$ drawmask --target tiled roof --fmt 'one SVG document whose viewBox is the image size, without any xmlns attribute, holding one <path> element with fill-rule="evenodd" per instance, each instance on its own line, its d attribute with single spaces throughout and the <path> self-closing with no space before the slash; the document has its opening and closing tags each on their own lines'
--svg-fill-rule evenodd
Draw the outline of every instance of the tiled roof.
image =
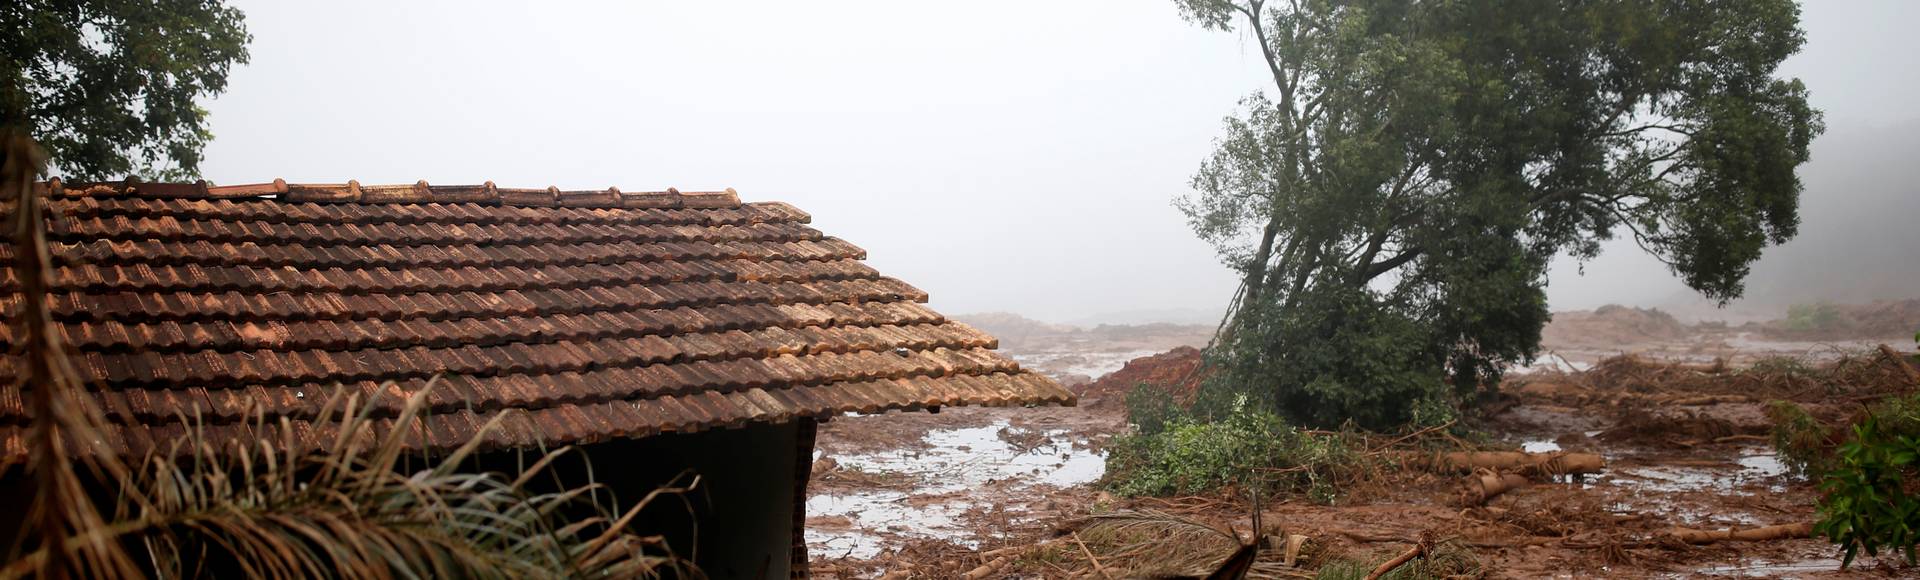
<svg viewBox="0 0 1920 580">
<path fill-rule="evenodd" d="M 257 437 L 253 416 L 287 417 L 308 448 L 321 447 L 323 437 L 307 423 L 337 384 L 371 395 L 391 381 L 390 396 L 413 392 L 440 374 L 420 446 L 446 449 L 465 442 L 481 423 L 508 408 L 526 411 L 486 442 L 495 449 L 584 442 L 816 416 L 952 405 L 1073 404 L 1073 397 L 1059 385 L 994 353 L 996 339 L 922 306 L 926 293 L 863 265 L 864 250 L 809 227 L 809 215 L 783 203 L 740 203 L 734 192 L 626 192 L 427 185 L 391 186 L 267 184 L 218 188 L 199 184 L 58 184 L 45 184 L 55 269 L 50 307 L 117 432 L 109 435 L 130 454 L 178 437 L 196 415 L 214 440 Z M 29 416 L 17 386 L 0 389 L 0 464 L 20 460 Z M 0 308 L 14 321 L 21 310 L 18 280 L 0 272 Z M 12 355 L 0 360 L 0 384 L 13 385 L 23 365 Z M 406 397 L 383 396 L 376 412 L 391 418 Z M 0 244 L 0 263 L 14 260 L 13 246 Z M 11 326 L 0 339 L 14 345 Z"/>
</svg>

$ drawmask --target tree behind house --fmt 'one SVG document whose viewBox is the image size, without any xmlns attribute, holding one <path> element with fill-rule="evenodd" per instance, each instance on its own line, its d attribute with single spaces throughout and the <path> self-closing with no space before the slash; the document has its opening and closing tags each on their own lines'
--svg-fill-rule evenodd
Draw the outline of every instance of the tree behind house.
<svg viewBox="0 0 1920 580">
<path fill-rule="evenodd" d="M 67 177 L 79 180 L 109 180 L 135 174 L 150 178 L 180 180 L 197 176 L 202 149 L 211 137 L 205 123 L 207 114 L 195 100 L 224 91 L 232 65 L 248 61 L 243 13 L 216 0 L 11 0 L 0 12 L 0 50 L 5 59 L 0 77 L 0 127 L 20 127 L 47 149 L 55 166 Z"/>
<path fill-rule="evenodd" d="M 1745 273 L 1763 249 L 1795 235 L 1801 183 L 1795 173 L 1822 124 L 1800 81 L 1776 78 L 1777 66 L 1803 44 L 1798 7 L 1790 0 L 1721 3 L 1683 0 L 1496 2 L 1177 0 L 1186 18 L 1208 29 L 1249 31 L 1269 64 L 1273 86 L 1248 98 L 1192 181 L 1196 193 L 1177 202 L 1193 226 L 1244 279 L 1235 314 L 1211 356 L 1222 368 L 1200 398 L 1203 412 L 1244 393 L 1263 399 L 1294 420 L 1321 427 L 1349 420 L 1380 428 L 1421 418 L 1439 421 L 1479 387 L 1496 383 L 1504 365 L 1531 360 L 1549 316 L 1544 291 L 1548 263 L 1562 253 L 1589 260 L 1614 236 L 1629 236 L 1701 294 L 1724 301 L 1740 296 Z"/>
</svg>

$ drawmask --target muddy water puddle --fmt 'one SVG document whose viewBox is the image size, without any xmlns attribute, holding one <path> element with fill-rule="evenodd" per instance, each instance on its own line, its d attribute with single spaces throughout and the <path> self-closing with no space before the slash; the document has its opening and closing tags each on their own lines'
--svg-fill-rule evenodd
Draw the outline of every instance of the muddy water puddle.
<svg viewBox="0 0 1920 580">
<path fill-rule="evenodd" d="M 1587 484 L 1588 489 L 1602 484 L 1633 491 L 1631 495 L 1620 499 L 1615 507 L 1622 511 L 1645 511 L 1667 514 L 1683 525 L 1698 526 L 1739 525 L 1762 525 L 1773 523 L 1768 516 L 1714 502 L 1702 504 L 1700 494 L 1719 497 L 1751 497 L 1759 494 L 1784 492 L 1791 476 L 1787 468 L 1769 448 L 1744 448 L 1723 467 L 1666 464 L 1626 465 L 1610 468 L 1608 473 Z"/>
<path fill-rule="evenodd" d="M 805 536 L 812 552 L 831 557 L 873 558 L 896 539 L 908 537 L 941 538 L 975 546 L 976 527 L 967 522 L 969 511 L 1000 508 L 1016 519 L 1031 511 L 1030 506 L 1009 498 L 1043 498 L 1044 494 L 1023 492 L 1041 486 L 1065 488 L 1093 483 L 1104 474 L 1104 458 L 1063 429 L 1023 430 L 1002 417 L 984 426 L 931 430 L 923 436 L 925 447 L 832 457 L 842 468 L 903 478 L 911 483 L 907 489 L 815 494 L 806 501 L 807 516 L 842 521 L 849 525 L 828 527 L 809 525 Z"/>
<path fill-rule="evenodd" d="M 1772 578 L 1794 578 L 1800 575 L 1834 571 L 1840 567 L 1841 560 L 1829 558 L 1814 558 L 1805 560 L 1783 561 L 1756 560 L 1734 564 L 1711 566 L 1696 570 L 1697 574 L 1710 576 Z"/>
<path fill-rule="evenodd" d="M 1735 493 L 1753 483 L 1767 483 L 1770 491 L 1784 490 L 1783 476 L 1789 471 L 1772 450 L 1755 447 L 1743 449 L 1731 465 L 1738 469 L 1725 469 L 1699 466 L 1665 465 L 1627 466 L 1612 470 L 1603 480 L 1619 485 L 1651 491 L 1674 493 L 1708 491 L 1722 493 Z"/>
<path fill-rule="evenodd" d="M 1146 349 L 1136 350 L 1093 352 L 1068 351 L 1062 352 L 1014 353 L 1007 354 L 1024 368 L 1035 369 L 1057 377 L 1073 375 L 1095 378 L 1101 377 L 1122 367 L 1133 359 L 1159 354 L 1162 350 Z"/>
</svg>

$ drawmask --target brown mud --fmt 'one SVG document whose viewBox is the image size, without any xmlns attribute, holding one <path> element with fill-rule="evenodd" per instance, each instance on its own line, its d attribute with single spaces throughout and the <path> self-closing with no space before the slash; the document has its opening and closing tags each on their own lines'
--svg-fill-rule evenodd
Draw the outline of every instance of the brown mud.
<svg viewBox="0 0 1920 580">
<path fill-rule="evenodd" d="M 1814 483 L 1787 470 L 1768 444 L 1767 401 L 1791 400 L 1822 417 L 1843 418 L 1871 399 L 1914 388 L 1898 366 L 1865 343 L 1810 347 L 1797 343 L 1771 344 L 1746 333 L 1683 325 L 1680 336 L 1657 311 L 1619 311 L 1600 317 L 1619 341 L 1609 346 L 1549 344 L 1566 352 L 1564 362 L 1515 374 L 1475 427 L 1490 436 L 1486 450 L 1598 453 L 1606 463 L 1597 473 L 1537 478 L 1478 505 L 1463 505 L 1460 494 L 1472 476 L 1409 466 L 1346 490 L 1332 505 L 1279 497 L 1261 505 L 1261 532 L 1253 533 L 1253 505 L 1243 497 L 1123 498 L 1100 491 L 1098 461 L 1107 442 L 1126 427 L 1121 399 L 1135 382 L 1161 383 L 1177 393 L 1189 391 L 1198 352 L 1188 349 L 1137 359 L 1083 388 L 1082 405 L 1073 408 L 971 409 L 835 419 L 823 427 L 808 513 L 813 573 L 822 578 L 1121 578 L 1156 571 L 1125 566 L 1153 560 L 1112 547 L 1085 526 L 1090 515 L 1149 512 L 1190 519 L 1267 542 L 1250 578 L 1308 578 L 1333 556 L 1381 563 L 1425 540 L 1445 545 L 1485 578 L 1597 577 L 1620 578 L 1739 577 L 1854 578 L 1920 576 L 1894 559 L 1863 558 L 1842 571 L 1835 547 L 1816 537 L 1688 544 L 1688 538 L 1730 535 L 1678 533 L 1811 523 L 1819 492 Z M 1712 346 L 1738 342 L 1737 353 L 1685 347 L 1686 341 Z M 1188 546 L 1226 556 L 1233 544 L 1218 540 L 1212 547 Z M 1288 536 L 1304 536 L 1305 544 L 1286 550 Z"/>
</svg>

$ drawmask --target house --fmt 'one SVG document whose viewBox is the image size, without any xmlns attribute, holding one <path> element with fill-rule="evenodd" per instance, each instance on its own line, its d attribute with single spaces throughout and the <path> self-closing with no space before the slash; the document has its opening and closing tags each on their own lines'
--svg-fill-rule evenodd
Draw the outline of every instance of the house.
<svg viewBox="0 0 1920 580">
<path fill-rule="evenodd" d="M 778 202 L 741 203 L 734 192 L 622 192 L 416 184 L 387 186 L 270 184 L 212 187 L 202 183 L 129 183 L 44 184 L 55 267 L 52 310 L 113 427 L 112 444 L 133 456 L 180 438 L 194 416 L 214 441 L 252 439 L 249 416 L 287 417 L 310 449 L 326 440 L 306 423 L 335 387 L 405 395 L 440 377 L 430 396 L 432 417 L 415 440 L 422 453 L 456 448 L 492 416 L 517 409 L 516 418 L 484 439 L 488 454 L 504 466 L 528 450 L 573 444 L 586 450 L 595 479 L 632 498 L 687 468 L 701 473 L 708 497 L 699 507 L 700 562 L 714 578 L 804 576 L 803 510 L 816 425 L 837 415 L 973 405 L 1075 404 L 1061 386 L 995 353 L 996 339 L 926 308 L 926 293 L 863 265 L 864 250 L 809 227 L 809 214 Z M 0 463 L 22 463 L 28 417 L 17 385 L 0 393 Z M 21 311 L 19 284 L 8 271 L 1 308 L 14 320 Z M 0 384 L 17 384 L 18 363 L 0 358 Z M 391 418 L 405 396 L 386 396 L 377 412 Z"/>
</svg>

